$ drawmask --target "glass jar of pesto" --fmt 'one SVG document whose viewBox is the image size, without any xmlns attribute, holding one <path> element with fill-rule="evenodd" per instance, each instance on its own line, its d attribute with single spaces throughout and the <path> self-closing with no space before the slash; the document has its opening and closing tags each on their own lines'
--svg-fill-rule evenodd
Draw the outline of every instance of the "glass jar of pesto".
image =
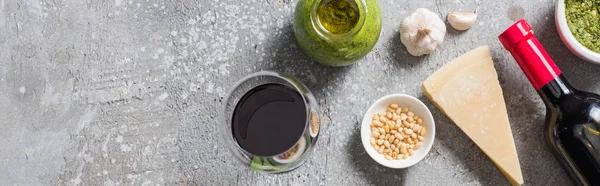
<svg viewBox="0 0 600 186">
<path fill-rule="evenodd" d="M 331 66 L 346 66 L 352 64 L 370 52 L 375 45 L 380 35 L 381 27 L 381 15 L 379 6 L 376 0 L 300 0 L 297 5 L 295 12 L 294 31 L 297 41 L 303 51 L 314 60 L 320 63 Z"/>
</svg>

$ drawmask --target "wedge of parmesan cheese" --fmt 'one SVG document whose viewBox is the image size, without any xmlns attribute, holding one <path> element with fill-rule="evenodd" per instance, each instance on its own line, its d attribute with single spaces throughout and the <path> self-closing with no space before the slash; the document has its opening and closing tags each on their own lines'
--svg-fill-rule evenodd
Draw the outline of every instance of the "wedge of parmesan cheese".
<svg viewBox="0 0 600 186">
<path fill-rule="evenodd" d="M 496 165 L 512 185 L 523 185 L 523 178 L 509 122 L 503 95 L 488 47 L 482 46 L 467 53 L 453 60 L 434 73 L 423 82 L 422 88 L 426 96 L 465 133 L 469 136 Z"/>
</svg>

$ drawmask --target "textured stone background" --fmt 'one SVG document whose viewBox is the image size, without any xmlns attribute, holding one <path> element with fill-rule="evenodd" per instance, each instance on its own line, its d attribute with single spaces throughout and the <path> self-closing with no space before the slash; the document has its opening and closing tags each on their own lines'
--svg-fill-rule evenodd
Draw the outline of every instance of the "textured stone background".
<svg viewBox="0 0 600 186">
<path fill-rule="evenodd" d="M 600 92 L 600 66 L 585 62 L 570 53 L 558 37 L 554 22 L 554 1 L 546 0 L 525 1 L 393 0 L 380 0 L 383 17 L 383 31 L 375 49 L 357 64 L 343 68 L 330 68 L 313 62 L 299 50 L 292 32 L 292 21 L 296 0 L 172 0 L 0 0 L 0 185 L 343 185 L 508 185 L 506 179 L 478 147 L 423 96 L 419 86 L 425 78 L 453 58 L 480 45 L 490 45 L 503 90 L 526 185 L 570 185 L 570 181 L 543 142 L 544 106 L 510 55 L 501 48 L 496 36 L 521 16 L 528 19 L 542 43 L 573 85 L 587 91 Z M 324 126 L 314 154 L 306 164 L 294 171 L 277 175 L 259 173 L 241 167 L 224 148 L 217 131 L 219 108 L 230 85 L 243 76 L 262 69 L 270 69 L 294 75 L 310 87 L 320 104 Z M 382 96 L 393 93 L 406 93 L 420 98 L 431 108 L 437 123 L 437 136 L 432 150 L 424 160 L 415 166 L 404 170 L 393 170 L 382 167 L 370 159 L 359 142 L 358 122 L 370 103 Z M 476 25 L 468 31 L 460 32 L 449 29 L 443 46 L 433 54 L 425 57 L 410 57 L 399 41 L 398 23 L 420 6 L 427 8 L 445 17 L 449 11 L 471 11 L 477 8 L 480 14 Z"/>
</svg>

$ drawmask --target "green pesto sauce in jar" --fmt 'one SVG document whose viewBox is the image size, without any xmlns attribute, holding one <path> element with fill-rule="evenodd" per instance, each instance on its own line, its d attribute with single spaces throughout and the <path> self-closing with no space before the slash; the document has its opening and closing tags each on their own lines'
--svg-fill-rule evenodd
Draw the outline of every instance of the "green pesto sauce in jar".
<svg viewBox="0 0 600 186">
<path fill-rule="evenodd" d="M 379 6 L 376 0 L 300 0 L 296 6 L 294 24 L 294 32 L 298 43 L 301 49 L 310 57 L 319 63 L 331 66 L 346 66 L 352 64 L 370 52 L 379 38 L 381 30 L 381 15 Z"/>
<path fill-rule="evenodd" d="M 568 25 L 570 30 L 579 43 L 580 43 L 587 48 L 595 52 L 600 53 L 600 17 L 599 13 L 600 7 L 600 0 L 565 0 L 565 13 Z"/>
<path fill-rule="evenodd" d="M 329 32 L 335 34 L 343 34 L 349 32 L 357 23 L 359 19 L 359 12 L 356 6 L 352 4 L 345 0 L 333 0 L 324 4 L 318 9 L 317 13 L 318 19 L 322 26 Z"/>
</svg>

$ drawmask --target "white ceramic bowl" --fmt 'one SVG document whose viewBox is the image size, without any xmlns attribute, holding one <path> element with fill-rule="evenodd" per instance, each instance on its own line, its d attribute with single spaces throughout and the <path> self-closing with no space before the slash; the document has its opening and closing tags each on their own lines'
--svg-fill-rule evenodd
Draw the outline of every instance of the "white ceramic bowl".
<svg viewBox="0 0 600 186">
<path fill-rule="evenodd" d="M 597 52 L 592 51 L 585 47 L 577 41 L 568 27 L 565 14 L 565 5 L 564 0 L 558 0 L 557 2 L 555 14 L 555 22 L 557 29 L 562 41 L 566 45 L 569 50 L 579 57 L 587 61 L 595 63 L 600 64 L 600 53 L 595 53 Z"/>
<path fill-rule="evenodd" d="M 430 111 L 422 102 L 415 97 L 403 94 L 392 94 L 383 97 L 376 101 L 367 111 L 363 119 L 361 127 L 361 137 L 362 143 L 366 151 L 374 160 L 380 164 L 390 168 L 404 168 L 409 167 L 417 163 L 423 159 L 431 149 L 434 140 L 435 132 L 435 123 Z M 370 145 L 371 131 L 370 125 L 374 114 L 387 111 L 386 110 L 389 105 L 394 103 L 399 105 L 402 107 L 406 107 L 416 115 L 422 118 L 427 131 L 424 138 L 422 147 L 416 151 L 413 155 L 406 159 L 396 160 L 389 160 L 385 159 L 384 155 L 380 154 Z"/>
</svg>

